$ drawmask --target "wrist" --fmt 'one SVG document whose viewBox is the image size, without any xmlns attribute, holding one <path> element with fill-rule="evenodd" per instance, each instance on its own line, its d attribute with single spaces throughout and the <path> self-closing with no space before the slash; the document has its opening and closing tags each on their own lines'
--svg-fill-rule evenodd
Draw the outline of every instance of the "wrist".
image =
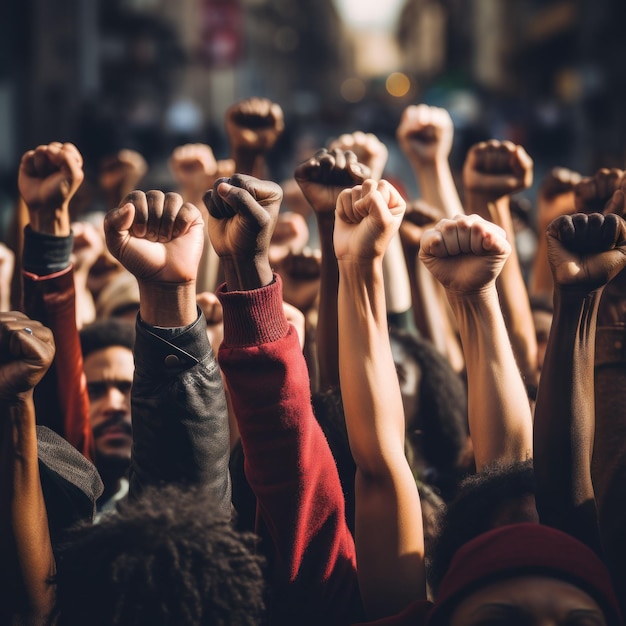
<svg viewBox="0 0 626 626">
<path fill-rule="evenodd" d="M 186 326 L 194 322 L 197 318 L 196 297 L 196 281 L 191 281 L 184 283 L 162 283 L 139 281 L 140 303 L 140 318 L 149 325 L 172 328 Z"/>
<path fill-rule="evenodd" d="M 52 210 L 29 210 L 29 215 L 30 225 L 33 231 L 56 236 L 62 236 L 66 237 L 70 235 L 70 227 L 69 206 L 67 202 L 59 207 Z"/>
<path fill-rule="evenodd" d="M 259 256 L 251 258 L 247 258 L 228 256 L 221 257 L 225 280 L 228 291 L 246 291 L 258 289 L 266 286 L 272 283 L 274 279 L 273 272 L 266 253 Z"/>
<path fill-rule="evenodd" d="M 462 291 L 445 288 L 445 292 L 448 300 L 453 310 L 470 307 L 470 308 L 496 305 L 500 307 L 495 281 L 489 283 L 482 288 L 466 291 Z"/>
</svg>

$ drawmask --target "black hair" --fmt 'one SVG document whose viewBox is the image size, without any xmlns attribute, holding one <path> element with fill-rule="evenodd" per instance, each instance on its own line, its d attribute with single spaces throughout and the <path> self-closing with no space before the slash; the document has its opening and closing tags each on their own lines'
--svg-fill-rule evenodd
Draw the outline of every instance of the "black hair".
<svg viewBox="0 0 626 626">
<path fill-rule="evenodd" d="M 90 353 L 113 346 L 118 346 L 125 347 L 131 350 L 133 349 L 135 338 L 135 330 L 134 323 L 126 320 L 116 319 L 106 319 L 94 322 L 81 329 L 80 333 L 80 339 L 83 357 L 87 357 Z"/>
<path fill-rule="evenodd" d="M 79 526 L 69 532 L 64 543 L 57 551 L 57 572 L 54 578 L 57 588 L 57 613 L 59 626 L 138 626 L 148 624 L 152 626 L 226 626 L 232 624 L 258 626 L 265 612 L 263 561 L 255 552 L 255 535 L 235 531 L 229 518 L 217 513 L 210 497 L 205 490 L 167 486 L 159 489 L 149 489 L 137 500 L 121 502 L 116 513 L 104 517 L 100 524 Z"/>
<path fill-rule="evenodd" d="M 496 463 L 467 478 L 460 484 L 457 494 L 442 513 L 438 523 L 438 531 L 428 563 L 428 581 L 436 597 L 437 590 L 457 550 L 470 540 L 496 527 L 510 523 L 536 521 L 528 519 L 528 514 L 522 507 L 516 508 L 515 502 L 527 496 L 534 496 L 535 492 L 533 462 L 530 460 L 504 464 Z M 502 516 L 504 505 L 514 505 L 512 510 L 504 520 Z"/>
<path fill-rule="evenodd" d="M 405 351 L 417 364 L 421 371 L 418 392 L 418 407 L 415 415 L 407 417 L 407 444 L 411 446 L 412 450 L 419 449 L 425 461 L 432 469 L 428 476 L 422 476 L 417 472 L 418 478 L 435 486 L 444 498 L 448 499 L 451 493 L 455 489 L 461 473 L 460 463 L 467 449 L 468 433 L 467 402 L 467 391 L 462 379 L 433 345 L 411 333 L 397 328 L 390 328 L 390 340 L 398 342 Z"/>
</svg>

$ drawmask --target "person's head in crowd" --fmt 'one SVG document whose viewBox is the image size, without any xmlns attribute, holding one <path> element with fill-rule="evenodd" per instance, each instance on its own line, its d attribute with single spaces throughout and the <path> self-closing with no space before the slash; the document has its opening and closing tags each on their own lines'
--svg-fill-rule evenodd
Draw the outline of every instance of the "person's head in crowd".
<svg viewBox="0 0 626 626">
<path fill-rule="evenodd" d="M 432 345 L 411 333 L 392 327 L 390 331 L 391 346 L 398 374 L 407 424 L 407 457 L 414 471 L 421 480 L 437 487 L 446 500 L 451 494 L 464 470 L 469 469 L 463 465 L 468 455 L 467 395 L 464 383 Z"/>
<path fill-rule="evenodd" d="M 124 271 L 118 274 L 102 289 L 96 301 L 96 315 L 97 319 L 118 318 L 134 321 L 139 310 L 139 290 L 137 279 L 129 272 Z"/>
<path fill-rule="evenodd" d="M 539 372 L 541 372 L 545 356 L 553 315 L 553 305 L 551 297 L 535 295 L 530 298 L 531 309 L 534 323 L 537 342 L 537 367 Z"/>
<path fill-rule="evenodd" d="M 134 324 L 124 320 L 110 319 L 98 321 L 83 328 L 80 335 L 90 408 L 90 419 L 95 445 L 95 464 L 102 476 L 105 485 L 104 500 L 117 491 L 119 480 L 126 475 L 130 462 L 132 439 L 130 396 L 134 371 L 133 350 L 134 338 Z"/>
<path fill-rule="evenodd" d="M 116 515 L 107 516 L 97 525 L 81 525 L 72 530 L 58 552 L 56 573 L 58 626 L 144 626 L 226 626 L 232 624 L 256 626 L 261 623 L 265 610 L 265 590 L 262 558 L 255 553 L 255 535 L 236 531 L 228 518 L 216 514 L 210 497 L 201 489 L 185 490 L 172 486 L 146 491 L 140 499 L 120 504 Z"/>
<path fill-rule="evenodd" d="M 449 568 L 454 556 L 461 546 L 478 536 L 500 526 L 516 523 L 538 522 L 534 496 L 534 474 L 532 460 L 510 464 L 496 464 L 468 477 L 459 485 L 458 492 L 443 511 L 439 521 L 437 534 L 428 564 L 428 580 L 436 598 L 441 583 Z"/>
<path fill-rule="evenodd" d="M 573 626 L 617 626 L 622 623 L 618 606 L 606 566 L 590 548 L 569 535 L 553 528 L 531 523 L 508 524 L 482 534 L 469 541 L 457 551 L 439 588 L 435 605 L 428 619 L 427 626 L 476 626 L 480 624 L 507 625 L 513 624 Z"/>
</svg>

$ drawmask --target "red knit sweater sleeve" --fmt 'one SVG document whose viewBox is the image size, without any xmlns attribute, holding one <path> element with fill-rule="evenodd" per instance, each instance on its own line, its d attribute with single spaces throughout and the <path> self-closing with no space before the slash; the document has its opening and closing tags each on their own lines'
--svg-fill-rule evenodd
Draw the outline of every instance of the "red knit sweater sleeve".
<svg viewBox="0 0 626 626">
<path fill-rule="evenodd" d="M 245 292 L 226 292 L 223 287 L 218 293 L 224 308 L 224 340 L 218 358 L 226 378 L 239 428 L 244 451 L 246 476 L 257 499 L 258 511 L 272 538 L 271 572 L 272 588 L 272 623 L 319 623 L 346 624 L 356 620 L 360 614 L 354 543 L 345 521 L 343 496 L 336 466 L 326 440 L 313 414 L 310 399 L 308 372 L 295 330 L 287 323 L 282 308 L 282 287 L 278 276 L 274 283 L 261 289 Z"/>
<path fill-rule="evenodd" d="M 89 403 L 78 331 L 76 326 L 75 295 L 72 264 L 66 269 L 50 275 L 42 276 L 23 271 L 24 311 L 28 316 L 41 322 L 52 330 L 56 346 L 56 355 L 51 367 L 35 390 L 35 403 L 38 423 L 47 426 L 63 437 L 89 459 L 94 459 L 93 440 L 89 417 Z"/>
</svg>

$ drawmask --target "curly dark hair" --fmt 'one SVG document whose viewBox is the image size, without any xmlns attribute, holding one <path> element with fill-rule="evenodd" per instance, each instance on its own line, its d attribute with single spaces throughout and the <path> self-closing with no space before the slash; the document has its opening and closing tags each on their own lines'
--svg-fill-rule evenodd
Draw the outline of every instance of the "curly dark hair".
<svg viewBox="0 0 626 626">
<path fill-rule="evenodd" d="M 528 496 L 534 498 L 535 489 L 533 461 L 529 460 L 507 464 L 496 463 L 463 480 L 455 497 L 442 512 L 439 519 L 437 532 L 428 561 L 428 581 L 436 597 L 437 590 L 457 550 L 470 540 L 496 527 L 512 523 L 538 521 L 529 517 L 534 511 L 528 511 L 524 504 L 523 499 Z"/>
<path fill-rule="evenodd" d="M 70 531 L 64 543 L 57 552 L 57 573 L 53 581 L 57 586 L 57 612 L 59 626 L 110 625 L 137 626 L 148 624 L 158 626 L 200 625 L 204 626 L 255 625 L 261 624 L 265 609 L 265 597 L 262 560 L 255 552 L 255 536 L 250 533 L 238 533 L 233 527 L 229 519 L 216 513 L 209 496 L 199 488 L 189 489 L 168 486 L 146 491 L 140 499 L 119 504 L 117 513 L 106 516 L 99 525 L 81 525 Z"/>
<path fill-rule="evenodd" d="M 98 320 L 82 328 L 79 333 L 83 357 L 87 357 L 90 353 L 107 348 L 111 346 L 121 346 L 133 350 L 135 339 L 135 327 L 134 323 L 126 320 L 111 318 L 111 319 Z"/>
<path fill-rule="evenodd" d="M 454 371 L 446 359 L 428 342 L 405 330 L 390 328 L 390 339 L 399 343 L 409 357 L 415 361 L 421 372 L 418 391 L 418 406 L 415 416 L 406 416 L 407 424 L 407 443 L 415 455 L 418 449 L 430 468 L 429 476 L 417 475 L 422 481 L 427 482 L 437 488 L 446 501 L 464 473 L 461 463 L 467 448 L 468 432 L 467 409 L 467 394 L 464 382 Z"/>
</svg>

